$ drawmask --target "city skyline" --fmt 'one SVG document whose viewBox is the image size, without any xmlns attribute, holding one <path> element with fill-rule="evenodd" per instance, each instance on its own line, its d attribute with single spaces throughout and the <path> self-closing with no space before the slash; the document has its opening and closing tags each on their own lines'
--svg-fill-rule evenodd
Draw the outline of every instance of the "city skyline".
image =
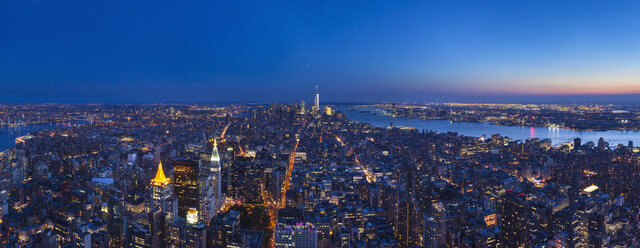
<svg viewBox="0 0 640 248">
<path fill-rule="evenodd" d="M 640 89 L 637 55 L 640 51 L 635 13 L 640 9 L 640 4 L 629 1 L 583 1 L 578 3 L 493 1 L 487 2 L 438 2 L 434 1 L 403 3 L 378 1 L 370 2 L 234 3 L 214 2 L 210 3 L 184 2 L 177 6 L 167 2 L 128 2 L 90 3 L 75 1 L 60 3 L 10 1 L 1 3 L 0 27 L 6 34 L 0 42 L 0 102 L 7 103 L 132 103 L 187 102 L 224 103 L 253 102 L 295 102 L 302 98 L 310 102 L 314 85 L 318 85 L 327 102 L 425 102 L 436 101 L 491 102 L 613 102 L 636 103 Z"/>
<path fill-rule="evenodd" d="M 640 2 L 584 0 L 580 1 L 433 0 L 421 1 L 168 1 L 0 0 L 0 247 L 65 248 L 444 248 L 640 248 L 640 59 Z"/>
</svg>

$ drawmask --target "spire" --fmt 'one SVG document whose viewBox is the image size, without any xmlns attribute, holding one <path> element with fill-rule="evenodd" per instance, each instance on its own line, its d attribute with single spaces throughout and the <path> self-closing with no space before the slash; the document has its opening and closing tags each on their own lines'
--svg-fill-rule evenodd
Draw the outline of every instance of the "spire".
<svg viewBox="0 0 640 248">
<path fill-rule="evenodd" d="M 219 162 L 220 160 L 220 158 L 217 147 L 217 141 L 218 140 L 214 139 L 213 148 L 211 156 L 211 160 L 209 161 L 215 162 Z"/>
<path fill-rule="evenodd" d="M 319 112 L 320 109 L 319 104 L 319 98 L 318 87 L 316 84 L 316 90 L 314 102 L 315 111 L 318 112 Z"/>
<path fill-rule="evenodd" d="M 154 179 L 152 179 L 151 183 L 158 186 L 163 186 L 169 183 L 170 179 L 166 178 L 165 174 L 164 173 L 161 161 L 160 161 L 156 175 Z"/>
</svg>

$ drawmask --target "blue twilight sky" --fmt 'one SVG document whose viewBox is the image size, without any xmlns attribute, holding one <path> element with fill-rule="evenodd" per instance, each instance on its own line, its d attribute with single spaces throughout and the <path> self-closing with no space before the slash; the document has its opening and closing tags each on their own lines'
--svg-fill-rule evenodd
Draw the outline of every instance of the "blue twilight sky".
<svg viewBox="0 0 640 248">
<path fill-rule="evenodd" d="M 519 101 L 547 101 L 573 99 L 606 101 L 620 96 L 591 96 L 595 94 L 640 94 L 640 1 L 633 1 L 374 1 L 252 1 L 42 0 L 2 0 L 0 4 L 0 102 L 226 102 L 311 100 L 315 84 L 319 85 L 322 101 Z M 625 95 L 624 99 L 637 99 L 639 95 Z"/>
</svg>

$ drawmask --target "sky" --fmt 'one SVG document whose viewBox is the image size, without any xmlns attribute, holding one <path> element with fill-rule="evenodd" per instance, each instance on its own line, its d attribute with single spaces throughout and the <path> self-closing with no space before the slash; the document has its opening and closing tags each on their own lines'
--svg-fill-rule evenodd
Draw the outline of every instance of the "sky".
<svg viewBox="0 0 640 248">
<path fill-rule="evenodd" d="M 376 1 L 232 1 L 64 0 L 2 0 L 0 4 L 0 102 L 11 103 L 65 102 L 118 103 L 177 102 L 275 102 L 312 101 L 315 85 L 319 86 L 322 101 L 342 102 L 517 101 L 640 101 L 640 7 L 640 1 L 489 1 Z"/>
</svg>

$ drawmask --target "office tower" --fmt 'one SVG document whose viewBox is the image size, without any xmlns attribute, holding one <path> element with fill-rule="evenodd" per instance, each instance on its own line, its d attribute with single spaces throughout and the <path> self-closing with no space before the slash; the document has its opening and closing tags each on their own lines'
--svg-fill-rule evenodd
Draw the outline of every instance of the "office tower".
<svg viewBox="0 0 640 248">
<path fill-rule="evenodd" d="M 170 247 L 170 224 L 177 220 L 177 201 L 173 194 L 172 188 L 171 179 L 165 176 L 163 167 L 161 162 L 159 162 L 155 177 L 150 182 L 150 186 L 151 196 L 150 196 L 146 207 L 148 214 L 148 222 L 147 229 L 150 236 L 146 241 L 141 239 L 135 242 L 138 243 L 145 242 L 150 244 L 150 247 L 157 248 Z M 136 234 L 143 238 L 144 233 L 140 232 Z"/>
<path fill-rule="evenodd" d="M 288 225 L 280 223 L 276 226 L 274 235 L 275 243 L 275 248 L 288 248 L 292 247 L 301 248 L 317 248 L 317 230 L 312 224 L 308 223 L 299 222 L 292 225 Z"/>
<path fill-rule="evenodd" d="M 216 140 L 214 138 L 213 148 L 210 154 L 205 152 L 201 154 L 200 166 L 198 178 L 199 206 L 197 210 L 198 212 L 198 217 L 200 222 L 206 225 L 216 214 L 223 201 L 221 192 L 222 188 L 221 181 L 221 161 L 217 146 Z"/>
<path fill-rule="evenodd" d="M 147 231 L 148 229 L 151 236 L 150 242 L 151 246 L 149 247 L 158 248 L 162 248 L 169 247 L 170 241 L 170 227 L 169 218 L 166 214 L 162 212 L 160 208 L 154 208 L 149 211 L 148 216 L 148 220 Z M 173 208 L 177 210 L 177 207 Z"/>
<path fill-rule="evenodd" d="M 75 247 L 90 247 L 91 245 L 91 234 L 88 232 L 87 223 L 82 221 L 83 222 L 76 222 L 74 223 L 72 237 Z"/>
<path fill-rule="evenodd" d="M 602 242 L 607 239 L 606 226 L 605 227 L 606 217 L 602 214 L 606 213 L 611 203 L 611 200 L 608 194 L 601 194 L 598 186 L 594 185 L 587 187 L 581 191 L 576 204 L 575 219 L 577 224 L 574 230 L 576 234 L 576 247 L 602 247 L 607 244 Z"/>
<path fill-rule="evenodd" d="M 552 213 L 552 209 L 545 203 L 540 201 L 533 201 L 528 204 L 530 208 L 529 227 L 529 232 L 533 242 L 540 242 L 545 240 L 549 237 L 546 236 L 547 233 L 551 233 L 551 225 L 550 221 Z"/>
<path fill-rule="evenodd" d="M 53 221 L 53 231 L 56 235 L 56 239 L 58 244 L 62 247 L 66 246 L 71 245 L 72 240 L 72 236 L 71 223 L 64 219 L 60 218 Z M 108 246 L 111 247 L 113 246 Z"/>
<path fill-rule="evenodd" d="M 326 106 L 324 109 L 324 111 L 325 115 L 330 116 L 332 115 L 332 110 L 330 106 Z"/>
<path fill-rule="evenodd" d="M 2 221 L 4 217 L 5 216 L 9 214 L 9 194 L 7 190 L 1 190 L 0 193 L 0 221 Z"/>
<path fill-rule="evenodd" d="M 240 226 L 240 212 L 231 210 L 224 213 L 220 213 L 214 218 L 212 220 L 208 228 L 208 232 L 207 236 L 208 240 L 207 243 L 208 247 L 217 248 L 225 248 L 231 239 L 238 233 Z"/>
<path fill-rule="evenodd" d="M 429 248 L 438 248 L 439 246 L 440 235 L 441 231 L 438 223 L 435 218 L 435 217 L 424 214 L 426 215 L 423 218 L 423 230 L 424 228 L 422 247 Z"/>
<path fill-rule="evenodd" d="M 150 244 L 150 247 L 158 248 L 169 247 L 170 242 L 169 237 L 170 224 L 177 219 L 177 214 L 178 208 L 176 199 L 173 195 L 173 191 L 171 187 L 171 179 L 165 176 L 162 162 L 159 162 L 155 177 L 151 181 L 149 185 L 149 189 L 151 193 L 146 207 L 148 215 L 148 222 L 147 229 L 150 236 L 147 240 L 141 239 L 144 237 L 144 233 L 140 232 L 136 234 L 140 236 L 138 240 L 134 243 L 146 243 Z"/>
<path fill-rule="evenodd" d="M 528 226 L 529 220 L 529 207 L 526 202 L 525 195 L 518 193 L 509 188 L 503 197 L 502 201 L 501 224 L 503 243 L 506 247 L 530 247 L 529 240 Z"/>
<path fill-rule="evenodd" d="M 304 103 L 303 99 L 300 103 L 300 105 L 299 114 L 304 115 L 306 111 L 305 101 Z"/>
<path fill-rule="evenodd" d="M 239 234 L 234 236 L 233 240 L 229 243 L 228 248 L 260 248 L 265 247 L 264 231 L 252 230 L 240 230 Z"/>
<path fill-rule="evenodd" d="M 222 166 L 221 159 L 218 150 L 217 146 L 217 142 L 214 140 L 211 159 L 211 170 L 212 184 L 214 187 L 214 195 L 216 203 L 216 210 L 224 202 L 222 194 L 222 175 L 221 177 Z M 216 215 L 213 212 L 211 216 Z"/>
<path fill-rule="evenodd" d="M 431 213 L 433 216 L 437 226 L 437 231 L 435 235 L 437 236 L 437 241 L 439 246 L 443 245 L 446 242 L 447 224 L 446 220 L 447 216 L 447 211 L 442 202 L 436 202 L 432 204 Z"/>
<path fill-rule="evenodd" d="M 123 198 L 119 195 L 123 194 L 120 192 L 110 192 L 107 197 L 107 210 L 106 214 L 107 226 L 107 231 L 109 235 L 109 248 L 125 247 L 125 237 L 127 224 L 125 214 L 126 214 L 126 210 Z"/>
<path fill-rule="evenodd" d="M 137 160 L 137 153 L 135 151 L 131 151 L 127 153 L 127 163 L 131 164 L 135 164 Z"/>
<path fill-rule="evenodd" d="M 596 212 L 590 212 L 587 217 L 588 222 L 586 223 L 588 236 L 586 239 L 587 247 L 603 247 L 606 234 L 605 227 L 605 220 L 604 216 Z"/>
<path fill-rule="evenodd" d="M 581 138 L 575 138 L 573 144 L 574 144 L 574 148 L 576 148 L 576 149 L 580 147 L 581 145 Z"/>
<path fill-rule="evenodd" d="M 601 150 L 604 150 L 606 148 L 607 144 L 604 139 L 603 137 L 600 137 L 597 144 L 597 148 Z"/>
<path fill-rule="evenodd" d="M 157 170 L 155 178 L 151 179 L 150 186 L 151 196 L 150 196 L 146 207 L 148 213 L 153 209 L 157 208 L 169 218 L 173 218 L 176 213 L 176 204 L 175 199 L 173 196 L 170 178 L 167 178 L 164 173 L 162 163 L 160 162 Z"/>
<path fill-rule="evenodd" d="M 174 224 L 174 233 L 176 234 L 173 241 L 176 246 L 177 247 L 202 248 L 207 247 L 207 231 L 206 227 L 202 224 L 197 222 L 197 217 L 196 219 L 196 223 L 189 223 L 189 220 L 180 219 L 177 223 Z M 198 210 L 192 209 L 192 213 Z"/>
<path fill-rule="evenodd" d="M 190 208 L 195 208 L 196 210 L 199 206 L 199 183 L 198 162 L 196 161 L 184 159 L 179 159 L 174 162 L 174 185 L 175 195 L 177 199 L 178 211 L 178 216 L 181 218 L 185 218 Z"/>
<path fill-rule="evenodd" d="M 399 199 L 398 208 L 398 227 L 396 232 L 396 236 L 400 245 L 404 247 L 417 246 L 421 245 L 422 241 L 423 230 L 421 224 L 422 217 L 423 217 L 419 207 L 419 202 L 411 200 L 407 197 L 403 197 Z"/>
<path fill-rule="evenodd" d="M 190 208 L 187 213 L 187 221 L 191 223 L 199 222 L 201 223 L 208 224 L 208 223 L 215 212 L 216 202 L 214 195 L 214 188 L 211 176 L 207 174 L 208 175 L 200 175 L 198 179 L 198 208 Z"/>
<path fill-rule="evenodd" d="M 316 90 L 314 102 L 314 106 L 316 111 L 320 111 L 319 102 L 319 97 L 318 88 L 316 85 Z"/>
<path fill-rule="evenodd" d="M 142 224 L 138 223 L 133 223 L 130 228 L 129 234 L 130 233 L 129 243 L 128 247 L 135 248 L 147 248 L 151 247 L 152 236 L 149 232 Z"/>
</svg>

